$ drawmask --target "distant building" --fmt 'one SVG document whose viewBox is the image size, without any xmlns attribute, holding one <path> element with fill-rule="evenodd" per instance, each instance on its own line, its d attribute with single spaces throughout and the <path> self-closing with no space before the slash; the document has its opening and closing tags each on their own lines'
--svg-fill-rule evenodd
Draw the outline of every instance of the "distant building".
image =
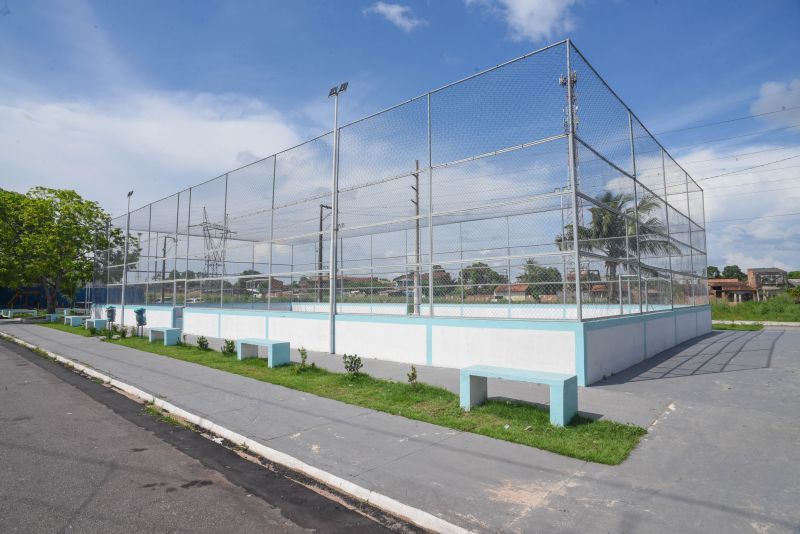
<svg viewBox="0 0 800 534">
<path fill-rule="evenodd" d="M 495 300 L 509 299 L 511 301 L 523 301 L 532 298 L 529 284 L 521 283 L 514 284 L 503 284 L 499 285 L 494 289 L 493 296 Z"/>
<path fill-rule="evenodd" d="M 785 270 L 774 268 L 753 268 L 747 270 L 747 285 L 756 291 L 756 300 L 764 300 L 783 292 L 788 288 L 788 274 Z"/>
<path fill-rule="evenodd" d="M 718 278 L 716 279 L 709 279 L 709 295 L 714 299 L 735 303 L 754 300 L 756 293 L 755 289 L 751 287 L 746 283 L 734 278 Z"/>
</svg>

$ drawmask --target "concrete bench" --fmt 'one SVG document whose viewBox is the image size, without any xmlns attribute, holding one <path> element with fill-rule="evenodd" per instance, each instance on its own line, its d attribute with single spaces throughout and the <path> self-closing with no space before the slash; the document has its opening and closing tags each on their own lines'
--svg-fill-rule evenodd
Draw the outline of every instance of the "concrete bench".
<svg viewBox="0 0 800 534">
<path fill-rule="evenodd" d="M 46 320 L 48 323 L 59 322 L 64 317 L 63 315 L 58 313 L 53 313 L 55 314 L 47 314 L 46 316 Z"/>
<path fill-rule="evenodd" d="M 237 339 L 236 344 L 237 358 L 241 360 L 252 357 L 259 357 L 258 350 L 259 346 L 267 347 L 267 363 L 270 368 L 290 364 L 290 343 L 285 341 L 280 341 L 265 339 L 248 338 L 246 339 Z"/>
<path fill-rule="evenodd" d="M 89 318 L 89 316 L 70 315 L 66 315 L 64 318 L 64 324 L 74 327 L 81 326 L 85 320 Z"/>
<path fill-rule="evenodd" d="M 96 328 L 98 331 L 106 329 L 108 325 L 108 319 L 91 318 L 93 319 L 87 319 L 84 324 L 85 328 L 88 329 L 92 327 Z"/>
<path fill-rule="evenodd" d="M 181 328 L 161 327 L 151 327 L 148 331 L 148 338 L 151 343 L 160 339 L 162 339 L 165 346 L 177 345 L 181 335 L 182 330 Z"/>
<path fill-rule="evenodd" d="M 578 402 L 577 395 L 577 377 L 573 375 L 557 373 L 532 371 L 480 365 L 460 369 L 460 404 L 462 409 L 469 411 L 471 407 L 485 402 L 487 398 L 487 378 L 494 378 L 534 383 L 545 384 L 550 387 L 550 421 L 552 425 L 561 426 L 567 425 L 577 413 Z"/>
</svg>

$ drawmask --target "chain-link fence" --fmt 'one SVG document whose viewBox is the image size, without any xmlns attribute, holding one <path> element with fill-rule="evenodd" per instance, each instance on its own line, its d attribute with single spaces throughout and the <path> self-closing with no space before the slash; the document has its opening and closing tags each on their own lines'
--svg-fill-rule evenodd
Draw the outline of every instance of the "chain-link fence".
<svg viewBox="0 0 800 534">
<path fill-rule="evenodd" d="M 94 286 L 107 286 L 107 303 L 125 304 L 142 304 L 324 312 L 334 299 L 339 313 L 577 320 L 707 304 L 707 292 L 703 192 L 612 91 L 570 42 L 559 43 L 339 128 L 336 158 L 332 132 L 151 204 L 114 220 L 107 232 L 129 229 L 127 265 L 123 248 L 97 252 Z M 333 164 L 338 165 L 337 203 L 332 191 Z M 338 205 L 338 229 L 331 231 L 332 208 Z M 336 258 L 331 266 L 331 239 L 337 239 Z M 330 295 L 330 277 L 336 277 L 335 295 Z"/>
</svg>

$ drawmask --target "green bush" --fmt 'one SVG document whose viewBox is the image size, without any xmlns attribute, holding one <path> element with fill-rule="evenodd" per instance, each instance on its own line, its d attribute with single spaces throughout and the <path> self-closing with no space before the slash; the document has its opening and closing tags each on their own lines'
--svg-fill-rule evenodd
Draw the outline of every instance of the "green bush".
<svg viewBox="0 0 800 534">
<path fill-rule="evenodd" d="M 228 356 L 235 354 L 236 350 L 236 346 L 235 341 L 226 339 L 223 341 L 223 345 L 221 351 L 223 355 Z"/>
<path fill-rule="evenodd" d="M 92 326 L 88 328 L 89 333 L 91 336 L 95 336 L 97 333 L 97 329 L 93 326 Z"/>
<path fill-rule="evenodd" d="M 197 345 L 200 349 L 204 350 L 208 350 L 209 347 L 207 338 L 205 336 L 201 336 L 197 338 Z"/>
<path fill-rule="evenodd" d="M 363 366 L 361 358 L 356 355 L 343 354 L 343 361 L 346 373 L 349 378 L 354 378 L 360 375 L 360 370 Z"/>
<path fill-rule="evenodd" d="M 800 305 L 795 303 L 795 297 L 788 294 L 783 294 L 771 298 L 765 301 L 750 301 L 739 303 L 734 305 L 723 302 L 717 302 L 712 305 L 712 318 L 716 320 L 739 320 L 772 321 L 800 322 Z"/>
<path fill-rule="evenodd" d="M 409 384 L 415 387 L 418 385 L 417 376 L 417 371 L 414 365 L 411 366 L 411 370 L 407 375 L 407 379 Z"/>
</svg>

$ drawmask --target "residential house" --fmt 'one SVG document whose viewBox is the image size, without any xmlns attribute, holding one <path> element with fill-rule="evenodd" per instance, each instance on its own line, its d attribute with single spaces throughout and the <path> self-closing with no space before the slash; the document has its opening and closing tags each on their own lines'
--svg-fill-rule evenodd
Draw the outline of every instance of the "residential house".
<svg viewBox="0 0 800 534">
<path fill-rule="evenodd" d="M 516 283 L 514 284 L 502 284 L 495 287 L 493 294 L 494 300 L 502 300 L 507 299 L 513 302 L 518 302 L 528 300 L 532 300 L 530 285 L 523 283 Z"/>
<path fill-rule="evenodd" d="M 750 286 L 746 283 L 734 278 L 713 278 L 708 280 L 709 294 L 711 298 L 735 303 L 754 300 L 756 293 L 755 289 Z"/>
<path fill-rule="evenodd" d="M 756 300 L 763 300 L 784 292 L 788 287 L 788 273 L 784 270 L 772 267 L 773 268 L 753 268 L 747 270 L 747 285 L 756 290 Z"/>
</svg>

